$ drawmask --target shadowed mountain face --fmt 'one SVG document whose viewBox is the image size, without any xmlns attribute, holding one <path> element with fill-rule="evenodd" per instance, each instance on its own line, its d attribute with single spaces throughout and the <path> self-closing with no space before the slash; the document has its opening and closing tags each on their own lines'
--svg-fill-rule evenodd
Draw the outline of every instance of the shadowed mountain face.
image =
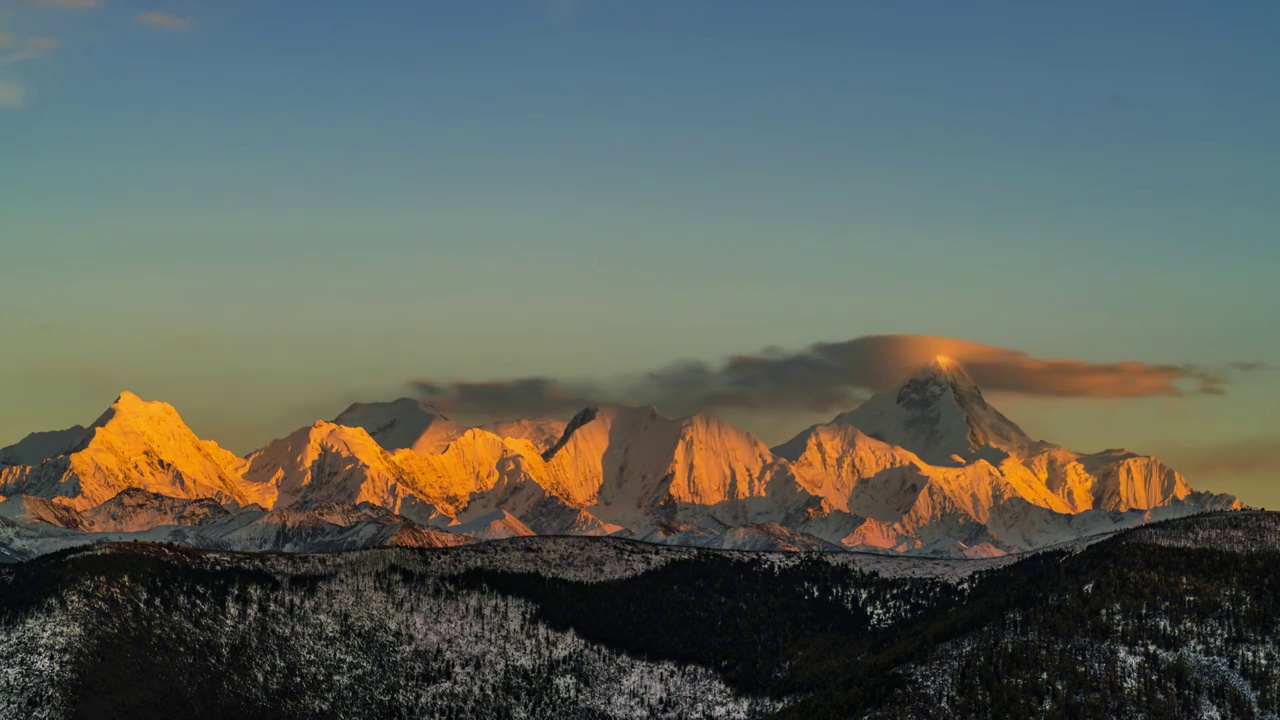
<svg viewBox="0 0 1280 720">
<path fill-rule="evenodd" d="M 893 389 L 771 450 L 749 434 L 708 414 L 666 419 L 653 408 L 587 408 L 568 421 L 534 417 L 470 429 L 454 424 L 428 405 L 412 400 L 353 405 L 331 422 L 317 421 L 240 459 L 193 434 L 171 406 L 125 394 L 91 427 L 36 434 L 0 452 L 0 494 L 11 498 L 0 514 L 20 523 L 91 532 L 127 508 L 130 520 L 110 526 L 112 532 L 143 532 L 170 525 L 196 528 L 238 522 L 210 509 L 176 508 L 171 499 L 207 501 L 227 515 L 338 504 L 379 508 L 417 527 L 435 527 L 482 539 L 533 534 L 623 535 L 657 542 L 752 548 L 830 547 L 942 556 L 982 557 L 1026 550 L 1203 510 L 1239 508 L 1236 498 L 1195 492 L 1183 476 L 1156 459 L 1116 449 L 1088 455 L 1032 439 L 988 402 L 961 365 L 939 357 Z M 141 492 L 96 512 L 123 492 Z"/>
<path fill-rule="evenodd" d="M 392 402 L 380 403 L 354 403 L 332 421 L 336 425 L 363 429 L 383 447 L 390 451 L 409 449 L 426 454 L 439 452 L 467 429 L 455 424 L 430 405 L 407 398 L 401 398 Z"/>
</svg>

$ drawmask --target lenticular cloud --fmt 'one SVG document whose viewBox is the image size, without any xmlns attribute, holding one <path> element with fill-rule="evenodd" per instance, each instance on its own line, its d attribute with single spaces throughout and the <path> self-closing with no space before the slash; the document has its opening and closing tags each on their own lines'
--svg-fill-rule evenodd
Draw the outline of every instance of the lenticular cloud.
<svg viewBox="0 0 1280 720">
<path fill-rule="evenodd" d="M 584 406 L 596 404 L 655 404 L 672 413 L 722 408 L 812 412 L 843 411 L 860 403 L 869 393 L 887 389 L 940 355 L 960 361 L 976 382 L 990 391 L 1040 397 L 1117 399 L 1223 393 L 1230 378 L 1226 371 L 1196 366 L 1132 361 L 1103 362 L 1035 357 L 1020 351 L 954 338 L 901 334 L 861 336 L 850 340 L 818 343 L 797 352 L 773 348 L 756 353 L 735 355 L 718 364 L 695 361 L 676 362 L 636 378 L 590 383 L 545 377 L 445 382 L 418 378 L 410 383 L 420 396 L 447 410 L 498 417 L 566 414 Z M 1235 363 L 1231 371 L 1242 372 L 1257 367 L 1251 363 Z"/>
</svg>

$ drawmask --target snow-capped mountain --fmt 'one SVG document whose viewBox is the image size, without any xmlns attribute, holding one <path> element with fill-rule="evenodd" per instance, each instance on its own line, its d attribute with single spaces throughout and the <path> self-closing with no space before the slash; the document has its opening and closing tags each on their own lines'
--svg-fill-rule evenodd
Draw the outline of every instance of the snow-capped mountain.
<svg viewBox="0 0 1280 720">
<path fill-rule="evenodd" d="M 1085 455 L 1028 437 L 1016 424 L 986 402 L 980 390 L 957 363 L 940 357 L 893 390 L 876 395 L 857 409 L 837 416 L 830 424 L 813 426 L 773 451 L 788 460 L 801 486 L 824 500 L 824 508 L 867 519 L 863 523 L 834 522 L 817 511 L 796 526 L 846 545 L 931 553 L 942 552 L 965 555 L 1000 553 L 1052 544 L 1083 535 L 1114 530 L 1162 517 L 1172 517 L 1205 509 L 1233 509 L 1241 506 L 1236 498 L 1193 493 L 1186 479 L 1156 459 L 1120 450 Z"/>
<path fill-rule="evenodd" d="M 541 456 L 527 440 L 504 438 L 477 428 L 466 429 L 437 452 L 408 448 L 390 449 L 379 444 L 363 428 L 318 421 L 247 456 L 243 473 L 246 483 L 259 487 L 259 496 L 272 498 L 269 507 L 307 506 L 316 503 L 372 503 L 424 524 L 446 525 L 473 506 L 477 497 L 504 495 L 508 503 L 529 506 L 546 497 L 545 482 L 532 479 L 544 469 Z"/>
<path fill-rule="evenodd" d="M 30 495 L 54 499 L 79 509 L 91 508 L 109 500 L 125 489 L 135 488 L 179 498 L 209 497 L 221 502 L 244 504 L 260 502 L 255 488 L 242 482 L 239 458 L 210 441 L 200 439 L 188 428 L 171 405 L 160 402 L 147 402 L 126 390 L 89 428 L 35 434 L 0 453 L 5 465 L 0 465 L 0 495 Z"/>
<path fill-rule="evenodd" d="M 537 534 L 512 514 L 504 510 L 497 510 L 481 516 L 473 520 L 457 525 L 452 528 L 454 532 L 478 539 L 485 540 L 491 540 L 532 536 Z"/>
<path fill-rule="evenodd" d="M 837 416 L 832 422 L 851 425 L 882 441 L 911 451 L 925 461 L 935 465 L 962 464 L 975 459 L 985 451 L 996 450 L 1018 455 L 1025 453 L 1036 444 L 1014 423 L 986 402 L 981 391 L 957 362 L 940 355 L 909 378 L 895 391 L 878 394 L 854 410 Z"/>
<path fill-rule="evenodd" d="M 79 529 L 101 532 L 139 532 L 162 526 L 191 526 L 222 519 L 232 513 L 211 498 L 181 499 L 158 494 L 139 489 L 131 488 L 121 492 L 111 499 L 95 507 L 79 513 Z"/>
<path fill-rule="evenodd" d="M 1116 449 L 1086 455 L 1032 438 L 990 404 L 959 364 L 940 357 L 893 389 L 774 448 L 712 415 L 665 418 L 655 408 L 588 407 L 569 420 L 526 418 L 467 429 L 427 405 L 411 399 L 352 405 L 330 422 L 319 420 L 240 458 L 194 435 L 171 406 L 125 393 L 88 428 L 33 434 L 0 454 L 0 519 L 24 526 L 56 527 L 62 533 L 163 533 L 202 546 L 289 549 L 445 542 L 431 533 L 487 539 L 528 535 L 620 535 L 657 542 L 745 548 L 842 548 L 975 558 L 1026 550 L 1192 512 L 1241 508 L 1235 497 L 1196 492 L 1182 475 L 1154 458 Z"/>
<path fill-rule="evenodd" d="M 89 431 L 82 426 L 77 425 L 64 430 L 33 432 L 14 445 L 0 450 L 0 466 L 9 465 L 36 465 L 45 460 L 73 452 L 84 440 Z"/>
<path fill-rule="evenodd" d="M 244 481 L 258 489 L 258 495 L 267 499 L 266 507 L 288 507 L 301 503 L 355 503 L 370 502 L 407 515 L 429 517 L 439 513 L 435 503 L 458 502 L 460 495 L 439 487 L 427 487 L 425 478 L 410 466 L 417 455 L 411 450 L 390 451 L 379 445 L 362 427 L 347 427 L 322 421 L 275 441 L 246 457 L 244 465 Z"/>
<path fill-rule="evenodd" d="M 695 415 L 679 419 L 664 418 L 653 408 L 613 408 L 587 408 L 570 421 L 561 439 L 546 454 L 547 471 L 553 492 L 571 504 L 585 508 L 602 520 L 635 529 L 660 520 L 690 519 L 714 510 L 723 517 L 741 522 L 786 510 L 779 503 L 794 503 L 795 484 L 785 464 L 755 437 L 709 415 Z"/>
</svg>

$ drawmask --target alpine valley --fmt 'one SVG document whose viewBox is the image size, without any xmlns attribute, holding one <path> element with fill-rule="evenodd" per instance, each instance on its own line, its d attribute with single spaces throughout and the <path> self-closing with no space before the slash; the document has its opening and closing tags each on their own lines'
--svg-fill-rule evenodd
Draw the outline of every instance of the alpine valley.
<svg viewBox="0 0 1280 720">
<path fill-rule="evenodd" d="M 588 407 L 569 419 L 527 418 L 475 427 L 457 425 L 430 406 L 412 399 L 352 405 L 334 419 L 298 429 L 241 458 L 195 435 L 171 406 L 125 392 L 90 426 L 34 433 L 0 453 L 0 560 L 17 561 L 80 545 L 126 540 L 163 542 L 204 549 L 318 552 L 384 547 L 439 547 L 531 535 L 609 536 L 661 544 L 725 549 L 863 551 L 935 557 L 980 558 L 1019 553 L 1205 511 L 1241 509 L 1233 496 L 1195 491 L 1184 476 L 1155 458 L 1117 449 L 1088 454 L 1033 439 L 990 404 L 959 364 L 941 356 L 894 388 L 773 448 L 709 414 L 670 419 L 651 407 Z"/>
</svg>

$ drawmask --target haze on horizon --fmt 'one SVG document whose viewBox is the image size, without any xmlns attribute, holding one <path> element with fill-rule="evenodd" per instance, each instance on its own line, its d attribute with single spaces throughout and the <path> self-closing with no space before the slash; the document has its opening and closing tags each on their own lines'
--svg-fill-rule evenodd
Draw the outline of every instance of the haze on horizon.
<svg viewBox="0 0 1280 720">
<path fill-rule="evenodd" d="M 1204 490 L 1234 493 L 1253 505 L 1280 507 L 1280 260 L 1277 162 L 1280 158 L 1280 51 L 1271 40 L 1280 15 L 1275 3 L 1085 2 L 1055 7 L 929 2 L 896 7 L 840 2 L 634 3 L 554 0 L 450 6 L 277 1 L 250 4 L 0 0 L 0 446 L 37 431 L 91 422 L 123 388 L 174 404 L 197 432 L 241 453 L 350 404 L 416 394 L 480 419 L 545 411 L 567 417 L 578 401 L 654 402 L 669 413 L 700 409 L 726 416 L 773 444 L 859 400 L 923 357 L 955 355 L 1030 434 L 1083 450 L 1122 446 L 1163 457 Z"/>
</svg>

